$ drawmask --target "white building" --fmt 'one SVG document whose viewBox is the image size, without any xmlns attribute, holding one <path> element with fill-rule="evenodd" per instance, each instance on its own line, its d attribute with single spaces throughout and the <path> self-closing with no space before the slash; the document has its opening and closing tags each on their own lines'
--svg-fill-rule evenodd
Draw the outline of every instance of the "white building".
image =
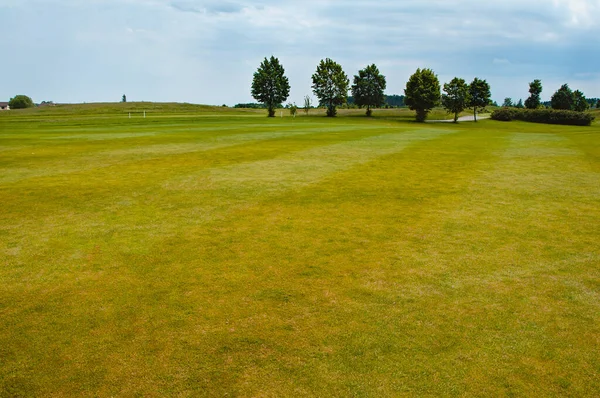
<svg viewBox="0 0 600 398">
<path fill-rule="evenodd" d="M 0 111 L 9 110 L 10 110 L 10 108 L 8 102 L 0 102 Z"/>
</svg>

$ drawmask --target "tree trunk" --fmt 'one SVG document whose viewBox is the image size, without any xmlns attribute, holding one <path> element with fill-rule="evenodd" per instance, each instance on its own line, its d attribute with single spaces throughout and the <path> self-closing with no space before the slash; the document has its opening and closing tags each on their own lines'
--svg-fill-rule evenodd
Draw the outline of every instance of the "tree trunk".
<svg viewBox="0 0 600 398">
<path fill-rule="evenodd" d="M 425 122 L 428 112 L 422 109 L 417 109 L 416 112 L 416 121 L 419 122 Z"/>
<path fill-rule="evenodd" d="M 474 107 L 474 121 L 477 122 L 477 109 L 478 108 Z"/>
</svg>

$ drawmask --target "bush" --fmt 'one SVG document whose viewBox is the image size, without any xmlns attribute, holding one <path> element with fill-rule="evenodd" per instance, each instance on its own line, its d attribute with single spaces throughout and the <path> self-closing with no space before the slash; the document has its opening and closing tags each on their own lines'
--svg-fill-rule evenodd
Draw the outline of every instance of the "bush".
<svg viewBox="0 0 600 398">
<path fill-rule="evenodd" d="M 499 121 L 511 121 L 515 119 L 514 114 L 516 110 L 513 108 L 503 107 L 503 108 L 495 110 L 491 115 L 491 119 Z"/>
<path fill-rule="evenodd" d="M 566 125 L 587 126 L 591 125 L 595 117 L 590 113 L 565 110 L 539 109 L 526 109 L 502 108 L 493 112 L 491 116 L 492 120 L 507 121 L 517 120 L 536 123 Z"/>
<path fill-rule="evenodd" d="M 9 107 L 12 109 L 22 109 L 29 108 L 34 106 L 34 104 L 31 98 L 25 95 L 16 95 L 15 97 L 10 99 L 9 103 Z"/>
</svg>

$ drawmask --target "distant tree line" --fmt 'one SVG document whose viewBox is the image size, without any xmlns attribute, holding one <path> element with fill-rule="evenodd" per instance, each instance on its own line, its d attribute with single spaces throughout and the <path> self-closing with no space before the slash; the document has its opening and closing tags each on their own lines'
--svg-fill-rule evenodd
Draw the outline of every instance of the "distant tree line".
<svg viewBox="0 0 600 398">
<path fill-rule="evenodd" d="M 541 80 L 537 79 L 529 84 L 529 88 L 530 96 L 526 99 L 524 103 L 521 99 L 515 104 L 511 98 L 505 98 L 502 106 L 508 108 L 513 107 L 519 109 L 527 109 L 532 110 L 546 108 L 550 108 L 556 110 L 566 110 L 578 112 L 583 112 L 592 107 L 600 106 L 598 98 L 587 99 L 581 91 L 577 90 L 573 91 L 567 84 L 563 84 L 552 96 L 550 101 L 541 102 L 540 95 L 543 89 Z"/>
<path fill-rule="evenodd" d="M 240 108 L 259 109 L 267 109 L 267 105 L 263 103 L 241 103 L 234 105 L 234 108 Z M 275 105 L 275 108 L 279 108 L 283 106 L 282 105 L 281 103 Z"/>
<path fill-rule="evenodd" d="M 384 95 L 384 107 L 391 108 L 398 108 L 406 106 L 404 101 L 406 96 L 402 95 Z M 349 96 L 347 100 L 347 105 L 356 105 L 355 99 L 353 96 Z"/>
</svg>

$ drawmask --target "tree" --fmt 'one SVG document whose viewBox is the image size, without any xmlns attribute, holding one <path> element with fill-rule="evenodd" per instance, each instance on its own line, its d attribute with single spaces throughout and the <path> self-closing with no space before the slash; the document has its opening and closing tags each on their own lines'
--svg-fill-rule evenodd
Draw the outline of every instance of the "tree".
<svg viewBox="0 0 600 398">
<path fill-rule="evenodd" d="M 125 103 L 127 102 L 127 98 L 125 94 L 122 96 L 122 101 L 120 102 Z"/>
<path fill-rule="evenodd" d="M 512 99 L 513 98 L 508 97 L 506 98 L 505 98 L 502 106 L 505 107 L 513 107 L 514 105 Z"/>
<path fill-rule="evenodd" d="M 522 99 L 519 99 L 518 103 L 514 106 L 519 109 L 525 108 L 524 107 Z"/>
<path fill-rule="evenodd" d="M 309 111 L 312 106 L 311 101 L 312 103 L 310 96 L 308 95 L 307 94 L 304 98 L 304 111 L 307 116 L 309 113 Z"/>
<path fill-rule="evenodd" d="M 551 105 L 552 109 L 565 110 L 571 110 L 573 107 L 573 91 L 569 88 L 568 84 L 564 84 L 552 95 L 551 100 Z"/>
<path fill-rule="evenodd" d="M 424 122 L 430 110 L 440 103 L 440 84 L 438 79 L 434 72 L 430 69 L 419 69 L 410 77 L 405 89 L 405 104 L 412 110 L 416 110 L 416 120 L 419 122 Z"/>
<path fill-rule="evenodd" d="M 599 98 L 596 104 L 596 108 L 599 109 L 600 109 L 600 100 Z"/>
<path fill-rule="evenodd" d="M 572 110 L 580 112 L 584 112 L 588 109 L 589 105 L 584 95 L 581 91 L 577 90 L 573 92 L 573 105 Z"/>
<path fill-rule="evenodd" d="M 470 98 L 469 103 L 469 107 L 473 108 L 474 120 L 477 123 L 477 109 L 483 109 L 491 103 L 491 95 L 490 86 L 486 80 L 482 80 L 476 77 L 469 86 L 469 92 Z"/>
<path fill-rule="evenodd" d="M 349 83 L 349 79 L 342 69 L 341 65 L 328 58 L 321 60 L 317 68 L 316 73 L 312 75 L 312 79 L 313 83 L 312 87 L 315 94 L 319 99 L 320 103 L 327 106 L 327 117 L 334 117 L 336 114 L 336 107 L 346 103 Z"/>
<path fill-rule="evenodd" d="M 294 117 L 296 116 L 298 108 L 295 103 L 289 105 L 290 115 Z"/>
<path fill-rule="evenodd" d="M 537 79 L 529 84 L 530 88 L 529 90 L 530 96 L 526 99 L 525 104 L 526 109 L 535 109 L 539 108 L 541 104 L 540 95 L 543 90 L 541 80 Z"/>
<path fill-rule="evenodd" d="M 287 100 L 290 90 L 289 80 L 285 75 L 285 71 L 277 58 L 272 55 L 270 59 L 265 58 L 254 75 L 251 91 L 252 96 L 258 101 L 265 104 L 268 110 L 268 117 L 275 117 L 275 107 Z"/>
<path fill-rule="evenodd" d="M 442 100 L 441 98 L 442 106 L 450 113 L 454 113 L 454 122 L 457 123 L 459 113 L 466 109 L 469 104 L 470 100 L 469 88 L 464 79 L 456 77 L 448 83 L 445 83 L 443 87 L 444 94 L 442 94 Z"/>
<path fill-rule="evenodd" d="M 360 107 L 367 106 L 366 116 L 371 116 L 372 112 L 370 107 L 381 107 L 385 102 L 385 98 L 384 91 L 386 87 L 386 79 L 384 75 L 381 75 L 375 64 L 373 64 L 358 72 L 360 73 L 354 76 L 354 83 L 351 89 L 356 105 Z"/>
<path fill-rule="evenodd" d="M 27 108 L 34 107 L 34 104 L 31 98 L 25 95 L 16 95 L 16 96 L 12 98 L 9 101 L 9 105 L 10 109 L 23 109 Z"/>
</svg>

